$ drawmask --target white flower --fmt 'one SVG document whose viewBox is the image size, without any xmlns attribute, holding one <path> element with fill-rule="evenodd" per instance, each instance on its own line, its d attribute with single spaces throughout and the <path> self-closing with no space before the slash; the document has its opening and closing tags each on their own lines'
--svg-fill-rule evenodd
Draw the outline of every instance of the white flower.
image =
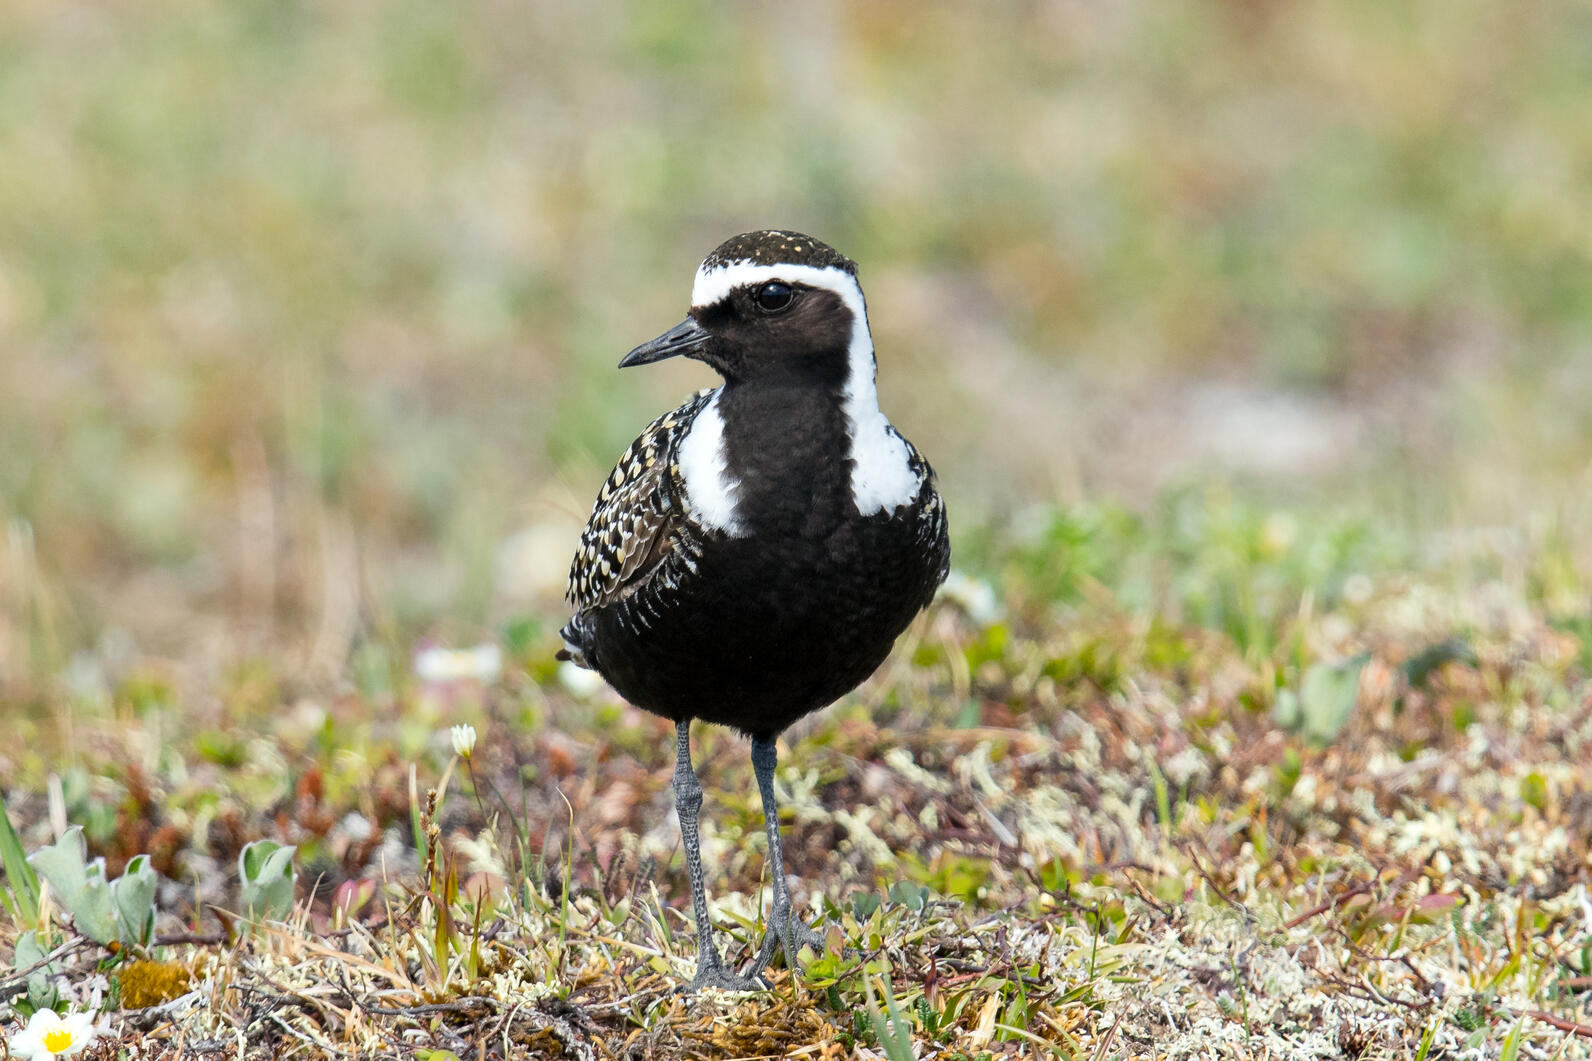
<svg viewBox="0 0 1592 1061">
<path fill-rule="evenodd" d="M 605 682 L 601 675 L 595 671 L 580 666 L 571 661 L 565 661 L 559 668 L 558 679 L 567 690 L 577 697 L 584 699 L 594 695 L 604 686 Z"/>
<path fill-rule="evenodd" d="M 487 643 L 466 649 L 449 649 L 438 646 L 425 647 L 416 653 L 413 662 L 414 672 L 424 681 L 435 684 L 447 684 L 473 680 L 487 685 L 495 680 L 501 672 L 503 665 L 503 651 L 496 643 Z"/>
<path fill-rule="evenodd" d="M 971 577 L 958 570 L 951 570 L 939 591 L 941 598 L 950 601 L 960 607 L 973 621 L 981 626 L 989 626 L 1001 618 L 1002 610 L 994 588 L 988 582 Z"/>
<path fill-rule="evenodd" d="M 471 757 L 476 743 L 477 735 L 475 728 L 469 724 L 453 725 L 450 730 L 452 746 L 456 754 L 468 761 Z"/>
<path fill-rule="evenodd" d="M 94 1040 L 98 1033 L 88 1013 L 72 1013 L 63 1018 L 53 1010 L 41 1009 L 34 1014 L 23 1031 L 10 1041 L 9 1048 L 12 1054 L 26 1061 L 44 1061 L 77 1053 Z"/>
</svg>

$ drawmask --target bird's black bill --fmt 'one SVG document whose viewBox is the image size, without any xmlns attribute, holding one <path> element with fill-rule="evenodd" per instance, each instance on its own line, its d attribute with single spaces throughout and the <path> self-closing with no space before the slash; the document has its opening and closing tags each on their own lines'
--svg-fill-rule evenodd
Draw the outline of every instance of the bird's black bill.
<svg viewBox="0 0 1592 1061">
<path fill-rule="evenodd" d="M 712 335 L 693 318 L 688 318 L 656 338 L 633 349 L 619 363 L 618 367 L 623 368 L 652 363 L 682 354 L 688 354 L 703 345 Z"/>
</svg>

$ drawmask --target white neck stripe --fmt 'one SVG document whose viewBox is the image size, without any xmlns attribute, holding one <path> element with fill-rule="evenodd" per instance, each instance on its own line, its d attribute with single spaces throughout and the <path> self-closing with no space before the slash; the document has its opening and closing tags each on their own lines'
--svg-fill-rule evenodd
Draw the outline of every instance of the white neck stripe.
<svg viewBox="0 0 1592 1061">
<path fill-rule="evenodd" d="M 706 527 L 723 532 L 732 537 L 740 536 L 744 531 L 737 509 L 736 496 L 740 481 L 729 473 L 723 439 L 724 422 L 718 408 L 719 392 L 715 391 L 709 402 L 698 412 L 678 449 L 678 461 L 694 515 Z"/>
</svg>

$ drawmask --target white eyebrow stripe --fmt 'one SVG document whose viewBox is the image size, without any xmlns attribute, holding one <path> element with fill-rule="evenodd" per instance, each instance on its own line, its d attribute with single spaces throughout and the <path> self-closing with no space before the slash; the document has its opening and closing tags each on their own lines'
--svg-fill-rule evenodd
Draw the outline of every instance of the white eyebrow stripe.
<svg viewBox="0 0 1592 1061">
<path fill-rule="evenodd" d="M 852 328 L 848 346 L 848 376 L 842 396 L 850 439 L 851 489 L 854 504 L 861 515 L 893 511 L 915 500 L 923 482 L 912 467 L 907 447 L 878 406 L 876 385 L 876 362 L 862 291 L 855 276 L 842 268 L 791 264 L 762 264 L 745 261 L 699 267 L 692 290 L 692 311 L 719 303 L 737 288 L 777 280 L 805 285 L 833 292 L 852 314 Z M 731 526 L 736 525 L 733 504 L 727 513 Z"/>
<path fill-rule="evenodd" d="M 700 267 L 696 274 L 692 292 L 692 310 L 701 309 L 721 301 L 737 288 L 774 280 L 799 283 L 831 291 L 840 296 L 858 319 L 865 315 L 860 287 L 853 275 L 838 267 L 822 267 L 794 264 L 761 264 L 744 261 L 733 261 L 720 265 Z"/>
</svg>

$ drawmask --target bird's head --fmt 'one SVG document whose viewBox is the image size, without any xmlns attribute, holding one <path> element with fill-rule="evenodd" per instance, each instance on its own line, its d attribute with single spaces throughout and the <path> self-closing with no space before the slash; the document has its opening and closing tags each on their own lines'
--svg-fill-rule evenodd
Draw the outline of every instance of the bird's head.
<svg viewBox="0 0 1592 1061">
<path fill-rule="evenodd" d="M 841 387 L 860 370 L 872 379 L 873 353 L 856 264 L 825 244 L 801 233 L 764 229 L 736 236 L 716 248 L 697 269 L 689 314 L 683 322 L 627 354 L 619 363 L 622 368 L 684 355 L 706 362 L 731 383 L 783 375 Z"/>
</svg>

